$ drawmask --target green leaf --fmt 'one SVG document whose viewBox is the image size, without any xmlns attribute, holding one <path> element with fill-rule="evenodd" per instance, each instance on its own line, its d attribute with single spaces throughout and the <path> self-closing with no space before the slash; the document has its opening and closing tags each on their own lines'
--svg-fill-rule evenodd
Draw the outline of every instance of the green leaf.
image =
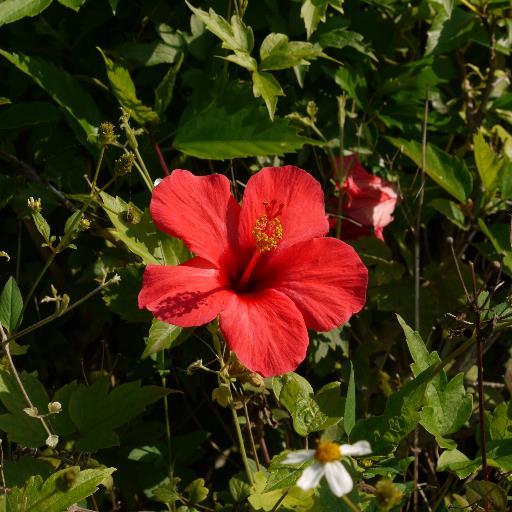
<svg viewBox="0 0 512 512">
<path fill-rule="evenodd" d="M 437 374 L 427 386 L 425 393 L 425 404 L 421 411 L 420 423 L 426 430 L 435 436 L 440 447 L 452 449 L 456 447 L 456 443 L 444 436 L 458 431 L 470 417 L 472 412 L 472 395 L 466 392 L 463 384 L 464 374 L 459 373 L 448 382 L 444 370 Z M 412 330 L 398 314 L 398 320 L 404 332 L 409 349 L 414 362 L 411 366 L 415 377 L 419 376 L 423 371 L 432 366 L 436 366 L 442 361 L 436 351 L 429 353 L 418 332 Z"/>
<path fill-rule="evenodd" d="M 175 239 L 158 230 L 152 220 L 148 210 L 141 212 L 135 205 L 126 203 L 119 197 L 114 198 L 105 192 L 101 192 L 100 195 L 103 202 L 102 206 L 114 227 L 112 233 L 116 239 L 124 243 L 129 250 L 147 264 L 157 264 L 176 265 L 188 259 L 188 253 L 181 240 Z"/>
<path fill-rule="evenodd" d="M 446 217 L 450 221 L 454 224 L 461 229 L 466 230 L 470 229 L 465 222 L 465 217 L 458 204 L 454 202 L 447 199 L 434 199 L 428 204 L 432 207 Z"/>
<path fill-rule="evenodd" d="M 458 477 L 462 479 L 466 478 L 480 468 L 480 462 L 477 460 L 473 461 L 457 449 L 450 450 L 447 450 L 442 453 L 438 460 L 437 467 L 437 472 L 452 471 L 456 473 Z"/>
<path fill-rule="evenodd" d="M 155 90 L 155 102 L 154 109 L 160 119 L 161 118 L 169 106 L 172 100 L 177 76 L 183 62 L 183 54 L 180 54 L 174 66 L 171 66 Z"/>
<path fill-rule="evenodd" d="M 268 492 L 280 489 L 292 487 L 300 477 L 305 468 L 312 464 L 313 460 L 308 460 L 299 464 L 284 464 L 284 460 L 286 459 L 288 452 L 284 452 L 273 457 L 269 469 L 269 474 L 264 491 Z"/>
<path fill-rule="evenodd" d="M 489 427 L 490 438 L 493 440 L 510 439 L 512 438 L 512 401 L 500 403 L 494 410 L 490 418 Z"/>
<path fill-rule="evenodd" d="M 325 22 L 327 9 L 329 5 L 335 8 L 338 12 L 343 13 L 343 4 L 344 0 L 303 0 L 301 10 L 301 18 L 303 18 L 308 40 L 316 30 L 320 22 Z"/>
<path fill-rule="evenodd" d="M 236 54 L 230 54 L 225 57 L 219 56 L 223 59 L 236 64 L 252 72 L 257 71 L 258 67 L 257 61 L 248 54 L 246 53 L 240 53 Z"/>
<path fill-rule="evenodd" d="M 277 398 L 286 408 L 292 417 L 295 431 L 300 435 L 305 436 L 312 432 L 323 430 L 338 423 L 341 419 L 343 414 L 343 400 L 341 399 L 339 382 L 333 382 L 324 386 L 315 394 L 307 381 L 292 372 L 273 379 L 273 388 Z"/>
<path fill-rule="evenodd" d="M 309 61 L 321 56 L 325 56 L 320 45 L 306 42 L 289 41 L 288 37 L 284 34 L 276 33 L 270 33 L 263 41 L 260 48 L 260 64 L 259 69 L 262 71 L 287 69 L 295 66 L 304 65 L 310 65 Z"/>
<path fill-rule="evenodd" d="M 5 330 L 9 333 L 14 331 L 19 321 L 23 307 L 23 299 L 20 291 L 15 279 L 11 276 L 7 281 L 0 295 L 0 322 Z"/>
<path fill-rule="evenodd" d="M 244 89 L 230 88 L 202 109 L 192 107 L 187 109 L 180 122 L 174 142 L 175 147 L 183 153 L 200 158 L 218 160 L 256 156 L 279 155 L 292 152 L 309 143 L 317 144 L 317 141 L 299 135 L 298 128 L 291 126 L 288 120 L 276 118 L 272 124 L 268 116 L 260 107 L 259 102 L 255 101 Z"/>
<path fill-rule="evenodd" d="M 499 183 L 499 177 L 504 168 L 508 163 L 505 159 L 501 158 L 493 151 L 491 147 L 486 141 L 482 129 L 480 129 L 473 139 L 474 145 L 474 154 L 476 166 L 482 182 L 485 191 L 491 193 L 496 189 Z"/>
<path fill-rule="evenodd" d="M 203 478 L 199 478 L 194 480 L 185 488 L 185 492 L 188 498 L 189 502 L 193 505 L 200 503 L 206 499 L 210 491 L 205 487 L 205 481 Z"/>
<path fill-rule="evenodd" d="M 41 213 L 37 212 L 32 212 L 32 218 L 37 229 L 47 244 L 50 242 L 51 229 L 48 223 Z"/>
<path fill-rule="evenodd" d="M 75 11 L 76 12 L 78 12 L 81 7 L 85 2 L 87 0 L 58 0 L 59 3 L 66 7 Z"/>
<path fill-rule="evenodd" d="M 477 505 L 485 506 L 486 502 L 492 504 L 492 510 L 497 512 L 509 510 L 507 503 L 507 494 L 505 490 L 495 483 L 487 481 L 478 481 L 474 480 L 466 484 L 466 494 L 470 507 Z"/>
<path fill-rule="evenodd" d="M 274 120 L 274 116 L 276 108 L 278 96 L 285 96 L 279 83 L 272 74 L 264 72 L 252 72 L 253 89 L 253 93 L 256 98 L 261 97 L 265 102 L 271 120 Z"/>
<path fill-rule="evenodd" d="M 15 488 L 11 490 L 8 499 L 11 510 L 26 512 L 59 512 L 95 493 L 99 485 L 104 481 L 114 472 L 116 468 L 87 469 L 80 472 L 79 466 L 72 466 L 53 473 L 44 483 L 40 476 L 32 476 L 23 488 Z"/>
<path fill-rule="evenodd" d="M 52 103 L 40 101 L 25 102 L 17 103 L 0 111 L 0 129 L 16 129 L 24 127 L 47 123 L 54 123 L 62 119 L 61 110 Z"/>
<path fill-rule="evenodd" d="M 100 114 L 93 99 L 85 89 L 70 74 L 51 63 L 36 57 L 32 57 L 19 53 L 10 53 L 0 49 L 0 54 L 28 76 L 51 96 L 53 100 L 61 106 L 67 114 L 68 122 L 84 145 L 91 149 L 90 141 L 95 140 L 97 127 L 100 123 Z"/>
<path fill-rule="evenodd" d="M 76 449 L 86 451 L 96 451 L 100 449 L 118 445 L 120 440 L 114 430 L 125 424 L 133 418 L 143 412 L 146 406 L 158 400 L 169 393 L 167 389 L 155 386 L 147 386 L 141 387 L 140 382 L 130 382 L 122 384 L 109 391 L 110 385 L 108 377 L 99 379 L 89 386 L 81 385 L 72 393 L 69 404 L 69 412 L 71 420 L 80 434 L 80 438 L 76 441 Z"/>
<path fill-rule="evenodd" d="M 191 334 L 193 329 L 188 328 L 183 328 L 153 319 L 146 342 L 146 346 L 142 356 L 143 359 L 154 353 L 177 346 L 185 341 Z"/>
<path fill-rule="evenodd" d="M 184 38 L 177 34 L 173 44 L 169 44 L 158 40 L 147 43 L 135 42 L 130 41 L 117 46 L 108 52 L 111 54 L 122 59 L 125 59 L 139 65 L 147 67 L 163 64 L 172 64 L 182 57 L 185 44 Z"/>
<path fill-rule="evenodd" d="M 105 62 L 107 74 L 113 92 L 122 107 L 129 111 L 132 118 L 139 124 L 144 125 L 147 123 L 154 123 L 158 122 L 158 115 L 149 107 L 143 104 L 137 97 L 135 86 L 127 69 L 120 64 L 115 62 L 107 57 L 101 48 L 98 48 Z"/>
<path fill-rule="evenodd" d="M 350 360 L 350 374 L 346 400 L 345 405 L 343 419 L 343 423 L 344 429 L 348 436 L 349 436 L 355 424 L 356 416 L 356 404 L 355 383 L 354 370 L 352 362 Z"/>
<path fill-rule="evenodd" d="M 6 432 L 10 441 L 31 448 L 38 448 L 44 445 L 47 437 L 47 434 L 39 419 L 27 415 L 24 411 L 28 404 L 15 379 L 8 372 L 0 371 L 0 399 L 8 412 L 0 415 L 0 430 Z M 22 372 L 20 378 L 33 404 L 42 415 L 47 411 L 47 405 L 49 401 L 48 395 L 45 389 L 35 376 Z"/>
<path fill-rule="evenodd" d="M 425 50 L 425 55 L 438 54 L 444 54 L 462 46 L 469 41 L 474 30 L 474 15 L 456 7 L 452 13 L 448 13 L 444 7 L 434 18 L 431 26 L 428 32 Z"/>
<path fill-rule="evenodd" d="M 442 150 L 431 144 L 427 144 L 426 151 L 426 167 L 424 170 L 428 176 L 432 178 L 436 183 L 461 202 L 465 203 L 471 193 L 473 185 L 472 181 L 472 177 L 464 162 L 455 156 L 450 155 Z M 386 138 L 396 147 L 402 151 L 420 168 L 422 164 L 422 148 L 421 144 L 415 141 L 409 141 L 391 137 Z"/>
<path fill-rule="evenodd" d="M 319 38 L 319 43 L 322 48 L 330 47 L 340 49 L 347 47 L 351 47 L 360 53 L 366 55 L 377 62 L 377 59 L 373 51 L 366 42 L 362 34 L 342 28 L 338 28 L 322 34 Z"/>
<path fill-rule="evenodd" d="M 32 17 L 38 15 L 43 11 L 51 4 L 53 0 L 3 0 L 0 4 L 0 26 L 11 23 L 26 17 Z"/>
<path fill-rule="evenodd" d="M 254 36 L 251 28 L 246 26 L 239 16 L 233 15 L 230 23 L 211 8 L 207 12 L 193 6 L 188 2 L 186 2 L 188 6 L 194 13 L 205 25 L 207 29 L 219 38 L 222 42 L 222 47 L 236 52 L 251 53 L 254 45 Z"/>
</svg>

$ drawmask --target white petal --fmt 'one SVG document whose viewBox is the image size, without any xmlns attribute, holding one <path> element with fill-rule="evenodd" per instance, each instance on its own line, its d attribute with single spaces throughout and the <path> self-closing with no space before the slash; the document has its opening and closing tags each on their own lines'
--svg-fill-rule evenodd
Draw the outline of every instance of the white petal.
<svg viewBox="0 0 512 512">
<path fill-rule="evenodd" d="M 154 182 L 154 187 L 158 186 L 160 182 L 164 181 L 163 180 L 159 178 L 157 178 Z"/>
<path fill-rule="evenodd" d="M 304 462 L 313 458 L 315 451 L 313 450 L 297 450 L 299 451 L 294 451 L 287 454 L 286 458 L 283 460 L 282 464 L 296 464 Z"/>
<path fill-rule="evenodd" d="M 331 492 L 338 497 L 340 497 L 351 492 L 353 486 L 352 478 L 341 462 L 337 461 L 325 463 L 325 475 Z"/>
<path fill-rule="evenodd" d="M 341 445 L 341 452 L 343 456 L 361 456 L 370 454 L 372 452 L 370 444 L 366 441 L 359 441 L 351 445 L 347 444 Z"/>
<path fill-rule="evenodd" d="M 324 474 L 324 464 L 315 463 L 304 470 L 296 485 L 304 490 L 312 489 L 316 487 Z"/>
</svg>

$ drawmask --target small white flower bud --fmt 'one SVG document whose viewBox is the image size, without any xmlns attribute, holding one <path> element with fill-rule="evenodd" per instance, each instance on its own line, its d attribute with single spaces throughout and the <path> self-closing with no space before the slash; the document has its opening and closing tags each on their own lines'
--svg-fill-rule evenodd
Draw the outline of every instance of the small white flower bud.
<svg viewBox="0 0 512 512">
<path fill-rule="evenodd" d="M 46 440 L 46 445 L 51 448 L 55 448 L 57 445 L 59 441 L 59 437 L 56 435 L 54 434 L 50 434 Z"/>
<path fill-rule="evenodd" d="M 60 402 L 56 401 L 52 402 L 51 401 L 48 405 L 48 410 L 50 414 L 56 414 L 61 412 L 62 408 L 62 406 Z"/>
<path fill-rule="evenodd" d="M 35 407 L 28 407 L 23 409 L 24 412 L 28 415 L 32 417 L 38 417 L 39 413 L 37 407 L 33 406 Z"/>
</svg>

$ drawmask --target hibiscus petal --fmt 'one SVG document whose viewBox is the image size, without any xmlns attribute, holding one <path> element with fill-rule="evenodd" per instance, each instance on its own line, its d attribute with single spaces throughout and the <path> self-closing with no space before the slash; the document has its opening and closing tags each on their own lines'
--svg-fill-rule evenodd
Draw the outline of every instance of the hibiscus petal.
<svg viewBox="0 0 512 512">
<path fill-rule="evenodd" d="M 162 321 L 183 327 L 198 326 L 212 321 L 220 312 L 225 304 L 233 294 L 229 289 L 229 285 L 224 275 L 208 261 L 201 258 L 194 258 L 179 266 L 148 265 L 144 271 L 142 288 L 139 294 L 138 300 L 139 308 L 145 308 L 152 312 L 155 317 Z"/>
<path fill-rule="evenodd" d="M 340 448 L 343 456 L 361 456 L 370 454 L 372 452 L 370 443 L 367 441 L 359 441 L 351 445 L 347 444 L 342 444 Z"/>
<path fill-rule="evenodd" d="M 175 237 L 182 239 L 192 252 L 218 265 L 228 267 L 233 260 L 236 250 L 238 223 L 240 207 L 230 192 L 230 182 L 225 176 L 217 174 L 206 176 L 195 176 L 191 172 L 183 170 L 174 170 L 171 175 L 163 179 L 154 189 L 150 205 L 150 209 L 153 220 L 159 229 Z"/>
<path fill-rule="evenodd" d="M 312 459 L 315 453 L 315 450 L 299 450 L 288 453 L 286 457 L 282 462 L 282 464 L 296 464 L 304 462 L 308 460 Z"/>
<path fill-rule="evenodd" d="M 325 470 L 324 465 L 319 463 L 315 463 L 304 470 L 301 476 L 296 483 L 297 486 L 304 490 L 313 489 L 317 487 L 323 475 Z"/>
<path fill-rule="evenodd" d="M 318 238 L 296 244 L 283 250 L 269 255 L 257 269 L 253 279 L 257 289 L 273 288 L 279 291 L 291 298 L 303 316 L 307 327 L 319 331 L 327 331 L 344 323 L 354 314 L 360 311 L 365 304 L 368 272 L 355 250 L 347 244 L 337 239 L 329 237 L 327 238 Z"/>
<path fill-rule="evenodd" d="M 264 202 L 276 201 L 277 206 L 283 204 L 282 212 L 279 216 L 283 229 L 283 236 L 279 246 L 283 248 L 301 241 L 324 235 L 328 232 L 329 226 L 325 210 L 324 195 L 319 182 L 303 169 L 292 166 L 265 168 L 249 179 L 244 194 L 240 219 L 239 238 L 240 244 L 251 255 L 255 247 L 252 231 L 257 219 L 265 214 Z"/>
<path fill-rule="evenodd" d="M 353 488 L 353 481 L 350 475 L 342 463 L 337 461 L 325 463 L 325 474 L 327 482 L 331 491 L 335 496 L 340 497 L 350 493 Z"/>
<path fill-rule="evenodd" d="M 304 360 L 309 341 L 306 327 L 302 315 L 292 301 L 285 295 L 275 290 L 270 289 L 254 293 L 235 296 L 221 313 L 220 318 L 220 327 L 229 348 L 235 352 L 238 358 L 246 367 L 267 377 L 284 373 L 294 370 Z"/>
</svg>

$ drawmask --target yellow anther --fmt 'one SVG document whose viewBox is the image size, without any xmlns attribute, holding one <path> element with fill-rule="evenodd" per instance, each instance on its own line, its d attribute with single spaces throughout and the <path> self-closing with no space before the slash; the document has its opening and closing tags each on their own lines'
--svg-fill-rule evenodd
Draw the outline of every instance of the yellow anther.
<svg viewBox="0 0 512 512">
<path fill-rule="evenodd" d="M 272 201 L 264 203 L 266 213 L 257 219 L 253 228 L 253 234 L 256 246 L 259 252 L 267 252 L 276 249 L 283 236 L 283 228 L 279 216 L 283 209 L 283 204 L 277 205 L 277 200 L 272 200 Z"/>
<path fill-rule="evenodd" d="M 316 460 L 320 461 L 325 463 L 340 460 L 342 455 L 340 445 L 336 443 L 332 442 L 318 442 L 314 456 Z"/>
</svg>

